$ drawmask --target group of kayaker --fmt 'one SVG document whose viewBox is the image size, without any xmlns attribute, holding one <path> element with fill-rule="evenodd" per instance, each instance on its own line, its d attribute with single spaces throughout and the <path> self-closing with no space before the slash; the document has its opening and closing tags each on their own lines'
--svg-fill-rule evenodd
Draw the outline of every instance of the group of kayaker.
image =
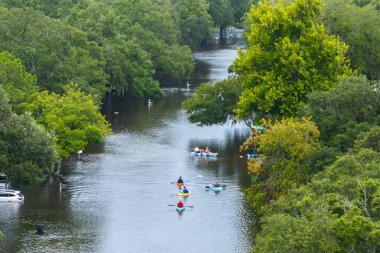
<svg viewBox="0 0 380 253">
<path fill-rule="evenodd" d="M 196 153 L 210 153 L 211 151 L 207 146 L 205 149 L 201 149 L 197 146 L 195 146 L 194 151 Z"/>
<path fill-rule="evenodd" d="M 184 194 L 188 194 L 189 192 L 185 185 L 184 186 L 184 182 L 181 176 L 180 176 L 178 180 L 177 181 L 177 186 L 181 188 L 180 193 Z M 182 208 L 184 205 L 182 201 L 181 200 L 177 203 L 177 207 Z"/>
</svg>

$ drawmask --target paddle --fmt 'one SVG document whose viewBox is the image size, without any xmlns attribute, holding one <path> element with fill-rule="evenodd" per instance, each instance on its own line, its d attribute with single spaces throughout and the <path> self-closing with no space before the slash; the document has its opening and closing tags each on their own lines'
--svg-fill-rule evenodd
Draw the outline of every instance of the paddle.
<svg viewBox="0 0 380 253">
<path fill-rule="evenodd" d="M 194 206 L 182 206 L 185 207 L 194 208 Z M 178 205 L 168 204 L 168 206 L 176 206 Z"/>
</svg>

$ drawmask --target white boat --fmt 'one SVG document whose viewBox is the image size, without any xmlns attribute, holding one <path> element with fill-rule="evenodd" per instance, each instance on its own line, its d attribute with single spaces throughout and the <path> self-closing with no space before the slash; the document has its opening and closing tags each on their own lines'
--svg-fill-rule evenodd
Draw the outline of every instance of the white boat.
<svg viewBox="0 0 380 253">
<path fill-rule="evenodd" d="M 1 191 L 0 192 L 0 202 L 23 202 L 24 200 L 24 196 L 19 192 L 21 191 L 11 190 L 3 190 Z"/>
<path fill-rule="evenodd" d="M 191 152 L 192 155 L 199 156 L 214 157 L 218 156 L 218 153 L 217 153 L 207 152 L 209 153 L 202 152 L 196 153 L 198 152 Z"/>
</svg>

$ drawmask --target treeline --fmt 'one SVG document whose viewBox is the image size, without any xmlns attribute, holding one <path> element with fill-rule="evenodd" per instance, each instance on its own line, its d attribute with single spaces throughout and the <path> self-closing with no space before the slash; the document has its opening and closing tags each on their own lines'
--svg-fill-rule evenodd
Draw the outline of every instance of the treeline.
<svg viewBox="0 0 380 253">
<path fill-rule="evenodd" d="M 258 158 L 248 159 L 248 168 L 253 182 L 247 192 L 248 197 L 260 216 L 261 229 L 256 238 L 253 252 L 380 252 L 380 84 L 379 80 L 380 62 L 380 28 L 378 4 L 370 2 L 338 1 L 323 3 L 319 0 L 297 0 L 288 4 L 261 2 L 251 9 L 248 15 L 247 37 L 248 47 L 244 50 L 239 50 L 238 57 L 230 68 L 235 76 L 220 82 L 203 85 L 196 90 L 195 95 L 183 103 L 191 121 L 200 125 L 221 124 L 232 118 L 243 121 L 252 129 L 252 134 L 241 147 L 242 152 L 257 152 Z M 264 126 L 264 131 L 258 130 L 257 125 Z"/>
<path fill-rule="evenodd" d="M 214 0 L 186 0 L 182 1 L 168 0 L 159 1 L 149 0 L 113 0 L 109 1 L 93 0 L 82 0 L 78 1 L 58 0 L 14 1 L 0 0 L 0 102 L 1 106 L 0 139 L 0 172 L 7 174 L 14 185 L 33 183 L 42 181 L 45 175 L 53 172 L 57 163 L 84 148 L 90 143 L 100 142 L 105 136 L 111 133 L 110 126 L 99 112 L 100 103 L 107 92 L 114 91 L 119 95 L 126 96 L 158 98 L 163 94 L 158 80 L 178 81 L 192 74 L 194 66 L 191 52 L 208 39 L 216 26 L 224 28 L 229 25 L 240 24 L 243 16 L 249 7 L 250 1 Z"/>
</svg>

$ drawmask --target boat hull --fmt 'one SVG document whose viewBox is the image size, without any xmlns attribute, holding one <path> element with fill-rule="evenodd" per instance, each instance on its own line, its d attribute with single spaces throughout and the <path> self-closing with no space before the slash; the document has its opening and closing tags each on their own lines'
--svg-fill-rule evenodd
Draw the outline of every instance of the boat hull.
<svg viewBox="0 0 380 253">
<path fill-rule="evenodd" d="M 217 157 L 218 155 L 218 153 L 214 153 L 208 152 L 210 153 L 203 153 L 205 152 L 201 153 L 191 152 L 192 155 L 196 156 L 211 157 Z"/>
<path fill-rule="evenodd" d="M 181 196 L 187 197 L 188 196 L 192 193 L 191 192 L 185 193 L 183 193 L 179 192 L 178 195 Z"/>
<path fill-rule="evenodd" d="M 181 212 L 185 211 L 185 207 L 180 207 L 176 206 L 176 211 L 181 213 Z"/>
</svg>

